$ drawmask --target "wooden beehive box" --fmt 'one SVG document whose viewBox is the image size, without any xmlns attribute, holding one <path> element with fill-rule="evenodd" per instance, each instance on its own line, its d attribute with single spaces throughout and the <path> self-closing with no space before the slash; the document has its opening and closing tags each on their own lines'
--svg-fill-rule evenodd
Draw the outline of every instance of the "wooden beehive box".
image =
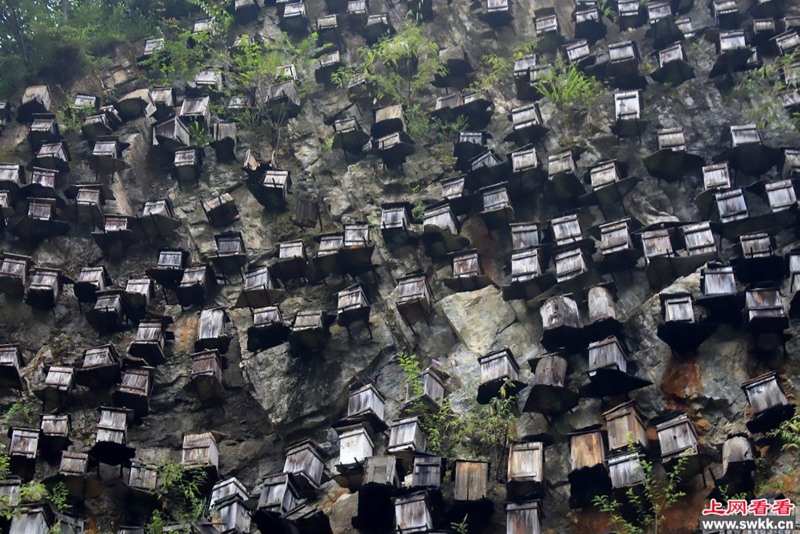
<svg viewBox="0 0 800 534">
<path fill-rule="evenodd" d="M 7 387 L 13 389 L 22 390 L 22 384 L 20 370 L 24 364 L 21 350 L 18 345 L 4 344 L 0 346 L 0 387 Z"/>
<path fill-rule="evenodd" d="M 277 287 L 267 266 L 263 266 L 250 269 L 245 275 L 244 288 L 236 304 L 237 307 L 246 306 L 252 308 L 258 308 L 271 305 L 281 292 Z"/>
<path fill-rule="evenodd" d="M 747 397 L 753 416 L 761 414 L 777 407 L 787 406 L 788 401 L 777 380 L 777 376 L 773 370 L 743 383 L 742 387 Z"/>
<path fill-rule="evenodd" d="M 577 431 L 570 434 L 570 473 L 586 468 L 591 468 L 605 463 L 605 450 L 603 436 L 601 430 L 596 427 L 591 427 L 582 431 Z"/>
<path fill-rule="evenodd" d="M 775 248 L 774 239 L 768 233 L 755 233 L 740 236 L 740 246 L 744 259 L 751 259 L 768 257 L 773 255 Z"/>
<path fill-rule="evenodd" d="M 525 441 L 521 442 L 512 442 L 509 449 L 507 480 L 507 491 L 510 497 L 516 500 L 520 498 L 543 497 L 545 486 L 545 443 L 541 441 Z"/>
<path fill-rule="evenodd" d="M 69 415 L 43 415 L 40 424 L 42 446 L 49 452 L 59 451 L 68 446 L 71 442 L 69 437 L 71 429 L 71 421 Z"/>
<path fill-rule="evenodd" d="M 53 514 L 48 504 L 32 504 L 19 507 L 11 520 L 9 531 L 10 534 L 46 534 L 50 532 Z"/>
<path fill-rule="evenodd" d="M 445 473 L 445 459 L 439 456 L 419 456 L 414 458 L 411 487 L 416 488 L 422 488 L 437 489 L 441 486 Z"/>
<path fill-rule="evenodd" d="M 585 273 L 589 270 L 583 249 L 575 248 L 567 251 L 559 252 L 554 255 L 554 262 L 556 273 L 557 282 L 564 282 L 581 274 Z"/>
<path fill-rule="evenodd" d="M 179 303 L 184 307 L 195 305 L 199 306 L 204 304 L 217 284 L 213 269 L 209 265 L 205 264 L 186 268 L 183 273 L 176 291 Z"/>
<path fill-rule="evenodd" d="M 292 445 L 287 449 L 284 463 L 283 472 L 289 474 L 294 481 L 300 494 L 312 494 L 318 490 L 321 484 L 324 470 L 325 463 L 318 446 L 315 442 L 309 439 L 306 439 Z"/>
<path fill-rule="evenodd" d="M 513 130 L 518 131 L 523 130 L 543 125 L 543 119 L 538 104 L 532 104 L 513 108 L 511 112 L 511 117 L 513 125 Z"/>
<path fill-rule="evenodd" d="M 59 474 L 65 477 L 84 477 L 87 475 L 89 467 L 89 456 L 85 453 L 70 451 L 63 451 L 62 454 L 59 466 Z"/>
<path fill-rule="evenodd" d="M 669 230 L 663 229 L 642 232 L 641 236 L 644 255 L 647 260 L 660 256 L 673 257 L 674 253 L 671 236 Z"/>
<path fill-rule="evenodd" d="M 793 182 L 790 180 L 780 180 L 782 181 L 770 182 L 764 185 L 769 205 L 773 213 L 792 208 L 798 204 Z"/>
<path fill-rule="evenodd" d="M 153 127 L 153 136 L 157 144 L 168 150 L 174 151 L 191 145 L 191 139 L 188 129 L 178 117 L 173 117 Z"/>
<path fill-rule="evenodd" d="M 642 97 L 640 91 L 627 91 L 614 94 L 615 108 L 615 114 L 617 121 L 637 121 L 641 119 L 642 113 Z"/>
<path fill-rule="evenodd" d="M 548 175 L 550 180 L 553 180 L 555 177 L 563 175 L 577 175 L 578 171 L 572 150 L 563 150 L 563 151 L 553 154 L 548 155 Z"/>
<path fill-rule="evenodd" d="M 25 169 L 22 165 L 16 164 L 2 163 L 0 166 L 0 185 L 5 189 L 16 191 L 26 184 Z"/>
<path fill-rule="evenodd" d="M 709 222 L 702 222 L 681 227 L 687 252 L 690 255 L 713 254 L 717 253 L 716 243 Z"/>
<path fill-rule="evenodd" d="M 671 293 L 669 294 L 661 294 L 662 322 L 686 322 L 690 323 L 695 322 L 695 317 L 692 296 L 687 293 Z"/>
<path fill-rule="evenodd" d="M 541 534 L 541 521 L 543 514 L 540 501 L 536 500 L 518 503 L 509 502 L 505 504 L 506 516 L 506 534 Z"/>
<path fill-rule="evenodd" d="M 40 431 L 36 429 L 24 428 L 17 428 L 13 427 L 9 429 L 10 442 L 8 450 L 8 454 L 12 459 L 35 460 L 37 453 L 40 437 Z"/>
<path fill-rule="evenodd" d="M 714 194 L 719 219 L 723 223 L 727 223 L 747 218 L 749 214 L 742 189 L 735 189 Z"/>
<path fill-rule="evenodd" d="M 56 303 L 62 292 L 62 279 L 60 270 L 37 267 L 33 271 L 30 282 L 26 292 L 25 302 L 33 308 L 46 310 L 55 307 Z"/>
<path fill-rule="evenodd" d="M 56 142 L 43 144 L 37 152 L 34 162 L 37 166 L 62 172 L 69 172 L 69 167 L 68 162 L 72 159 L 70 153 L 69 148 L 65 141 L 60 141 Z"/>
<path fill-rule="evenodd" d="M 728 295 L 735 294 L 737 290 L 736 280 L 733 267 L 720 265 L 716 266 L 709 266 L 701 270 L 701 290 L 704 296 L 709 296 Z"/>
<path fill-rule="evenodd" d="M 46 409 L 63 408 L 66 404 L 74 389 L 74 368 L 61 366 L 53 366 L 48 369 L 41 389 L 39 389 L 37 394 L 43 399 Z"/>
<path fill-rule="evenodd" d="M 138 320 L 145 316 L 148 307 L 153 294 L 153 282 L 148 278 L 134 278 L 127 281 L 123 295 L 123 309 L 126 315 L 134 320 Z"/>
<path fill-rule="evenodd" d="M 33 113 L 46 113 L 50 112 L 52 101 L 48 85 L 38 85 L 36 86 L 30 86 L 26 88 L 21 98 L 21 104 L 17 111 L 18 119 L 21 122 L 28 122 Z"/>
<path fill-rule="evenodd" d="M 575 328 L 582 327 L 579 310 L 575 301 L 571 296 L 559 295 L 546 300 L 540 309 L 540 314 L 542 319 L 542 323 L 545 330 L 551 329 L 555 329 L 562 326 L 567 326 Z"/>
<path fill-rule="evenodd" d="M 180 226 L 180 222 L 175 215 L 172 203 L 169 199 L 160 199 L 146 202 L 143 208 L 143 212 L 140 218 L 140 222 L 146 235 L 150 236 L 150 231 L 154 230 L 157 236 L 162 237 L 174 231 Z"/>
<path fill-rule="evenodd" d="M 560 31 L 555 9 L 551 8 L 540 8 L 535 11 L 535 16 L 533 20 L 534 24 L 534 29 L 537 37 L 541 38 L 549 34 L 559 34 Z"/>
<path fill-rule="evenodd" d="M 368 486 L 382 486 L 394 489 L 400 488 L 401 484 L 400 476 L 398 472 L 398 459 L 393 456 L 371 456 L 365 459 L 362 491 L 374 490 L 376 488 Z"/>
<path fill-rule="evenodd" d="M 638 48 L 635 41 L 624 41 L 616 43 L 612 43 L 608 45 L 609 60 L 611 64 L 620 67 L 633 68 L 633 69 L 637 68 L 639 57 Z"/>
<path fill-rule="evenodd" d="M 202 433 L 189 433 L 184 435 L 181 462 L 184 468 L 201 468 L 213 474 L 215 480 L 219 463 L 219 453 L 216 438 L 212 432 L 204 432 Z"/>
<path fill-rule="evenodd" d="M 599 285 L 589 288 L 587 294 L 588 316 L 588 324 L 598 323 L 602 321 L 613 320 L 617 320 L 616 312 L 614 292 L 608 287 L 604 285 Z"/>
<path fill-rule="evenodd" d="M 489 463 L 484 461 L 460 460 L 456 460 L 455 465 L 453 499 L 456 501 L 469 502 L 481 501 L 488 498 L 489 472 Z"/>
<path fill-rule="evenodd" d="M 419 421 L 418 417 L 413 417 L 395 421 L 390 424 L 390 436 L 386 451 L 390 454 L 395 454 L 409 451 L 412 452 L 420 452 L 425 450 L 427 445 L 426 439 Z"/>
<path fill-rule="evenodd" d="M 621 175 L 617 160 L 610 160 L 612 161 L 601 162 L 590 169 L 590 181 L 592 189 L 597 189 L 619 182 L 621 179 Z"/>
<path fill-rule="evenodd" d="M 299 500 L 297 491 L 290 477 L 285 473 L 280 474 L 268 477 L 264 480 L 262 489 L 258 503 L 258 509 L 279 514 L 284 514 L 295 508 Z"/>
<path fill-rule="evenodd" d="M 210 124 L 211 115 L 210 106 L 210 96 L 200 96 L 202 97 L 188 98 L 184 99 L 179 112 L 179 117 L 187 124 L 191 122 L 198 121 L 202 126 L 207 128 Z"/>
<path fill-rule="evenodd" d="M 612 336 L 603 340 L 591 343 L 588 350 L 589 364 L 590 371 L 605 368 L 615 368 L 622 372 L 627 372 L 627 362 L 624 351 L 620 342 L 616 337 Z"/>
<path fill-rule="evenodd" d="M 166 361 L 164 353 L 166 342 L 165 327 L 161 321 L 141 321 L 138 326 L 135 338 L 128 348 L 128 353 L 134 357 L 143 359 L 149 364 L 154 365 L 162 363 Z"/>
<path fill-rule="evenodd" d="M 579 221 L 577 215 L 570 215 L 557 218 L 551 220 L 551 226 L 556 244 L 560 246 L 577 242 L 582 238 L 582 233 Z"/>
<path fill-rule="evenodd" d="M 397 308 L 401 315 L 408 324 L 413 324 L 425 317 L 432 310 L 433 300 L 433 295 L 429 284 L 427 278 L 423 273 L 412 274 L 399 278 L 397 289 L 398 294 L 396 302 Z"/>
<path fill-rule="evenodd" d="M 96 224 L 100 221 L 103 214 L 102 209 L 105 199 L 103 193 L 103 187 L 99 185 L 80 185 L 75 196 L 75 205 L 77 209 L 77 218 L 79 222 L 90 224 Z"/>
<path fill-rule="evenodd" d="M 86 314 L 87 320 L 101 335 L 112 332 L 116 332 L 122 328 L 123 313 L 122 308 L 122 298 L 120 289 L 97 292 L 97 299 L 92 309 Z"/>
<path fill-rule="evenodd" d="M 342 428 L 337 429 L 339 440 L 339 465 L 345 466 L 349 466 L 357 464 L 362 464 L 366 458 L 372 456 L 374 448 L 373 442 L 364 424 L 359 424 Z"/>
<path fill-rule="evenodd" d="M 224 308 L 214 308 L 201 310 L 197 328 L 197 338 L 194 345 L 195 351 L 199 351 L 209 349 L 216 349 L 222 354 L 227 353 L 231 339 L 226 327 L 230 320 Z"/>
<path fill-rule="evenodd" d="M 217 350 L 204 350 L 191 355 L 192 361 L 191 379 L 198 393 L 198 395 L 203 402 L 212 401 L 217 401 L 223 399 L 225 395 L 222 373 L 223 365 L 222 360 Z"/>
<path fill-rule="evenodd" d="M 687 450 L 695 454 L 697 453 L 697 436 L 694 426 L 684 413 L 665 422 L 656 425 L 656 429 L 660 444 L 662 461 L 667 461 L 681 455 Z"/>
<path fill-rule="evenodd" d="M 610 451 L 627 449 L 629 445 L 629 438 L 635 444 L 646 450 L 649 448 L 649 444 L 645 420 L 636 405 L 635 401 L 628 401 L 602 413 L 606 424 L 606 430 L 608 437 L 608 447 Z"/>
<path fill-rule="evenodd" d="M 140 461 L 132 461 L 128 474 L 127 484 L 129 488 L 146 493 L 155 493 L 158 489 L 158 472 L 156 467 Z"/>
<path fill-rule="evenodd" d="M 449 204 L 444 204 L 434 208 L 426 209 L 423 222 L 424 226 L 431 226 L 444 231 L 448 231 L 452 234 L 458 234 L 458 223 Z"/>
<path fill-rule="evenodd" d="M 0 265 L 0 289 L 7 297 L 21 299 L 24 294 L 29 272 L 34 263 L 31 257 L 12 254 L 8 253 L 4 253 Z"/>
<path fill-rule="evenodd" d="M 339 292 L 337 295 L 337 313 L 340 319 L 349 319 L 350 316 L 363 315 L 359 312 L 365 310 L 368 318 L 370 305 L 362 286 L 357 284 Z"/>
<path fill-rule="evenodd" d="M 525 251 L 513 253 L 511 260 L 511 267 L 512 281 L 517 282 L 521 282 L 542 276 L 544 272 L 538 248 Z"/>
<path fill-rule="evenodd" d="M 659 51 L 659 66 L 662 68 L 670 63 L 674 61 L 686 61 L 685 54 L 681 43 L 677 43 Z M 674 129 L 680 131 L 682 138 L 683 136 L 683 129 L 679 127 Z M 678 149 L 685 150 L 685 142 L 681 142 L 680 146 L 683 147 Z"/>
<path fill-rule="evenodd" d="M 223 193 L 212 198 L 212 199 L 202 202 L 202 208 L 209 222 L 213 226 L 224 226 L 230 224 L 239 219 L 239 211 L 233 198 L 229 193 Z"/>
<path fill-rule="evenodd" d="M 530 147 L 517 150 L 511 153 L 510 158 L 511 160 L 512 172 L 520 174 L 538 169 L 540 164 L 535 147 Z"/>
<path fill-rule="evenodd" d="M 512 223 L 510 226 L 511 231 L 512 249 L 514 251 L 525 250 L 525 249 L 538 247 L 540 243 L 540 236 L 539 227 L 536 223 L 524 222 L 522 223 Z"/>
<path fill-rule="evenodd" d="M 244 501 L 249 499 L 250 495 L 246 487 L 235 477 L 232 477 L 215 483 L 211 491 L 211 495 L 209 505 L 212 508 L 216 506 L 218 502 L 231 497 L 236 497 Z"/>
<path fill-rule="evenodd" d="M 729 167 L 727 162 L 722 163 L 705 166 L 702 169 L 704 185 L 704 189 L 722 189 L 731 187 L 731 180 Z"/>
<path fill-rule="evenodd" d="M 481 384 L 485 384 L 496 381 L 504 381 L 508 380 L 515 381 L 519 379 L 519 367 L 510 349 L 506 348 L 485 355 L 478 358 L 481 372 Z"/>
<path fill-rule="evenodd" d="M 642 459 L 639 451 L 626 451 L 608 457 L 607 464 L 612 485 L 612 489 L 622 491 L 639 486 L 644 484 L 645 476 L 642 467 Z"/>
<path fill-rule="evenodd" d="M 723 443 L 722 450 L 722 467 L 723 477 L 729 474 L 729 470 L 732 475 L 737 464 L 744 464 L 751 463 L 755 468 L 755 460 L 753 447 L 747 436 L 743 435 L 735 435 L 730 437 Z"/>
<path fill-rule="evenodd" d="M 752 288 L 746 291 L 745 298 L 745 309 L 749 323 L 763 319 L 782 319 L 786 317 L 783 301 L 779 290 L 775 288 Z"/>
<path fill-rule="evenodd" d="M 97 425 L 97 434 L 95 437 L 95 444 L 100 443 L 113 443 L 121 445 L 125 445 L 128 440 L 128 410 L 123 408 L 112 408 L 104 405 L 100 410 L 100 421 Z"/>
<path fill-rule="evenodd" d="M 250 532 L 251 520 L 250 512 L 245 503 L 244 499 L 236 495 L 233 495 L 216 503 L 212 511 L 211 522 L 216 531 L 234 534 L 246 534 Z"/>
<path fill-rule="evenodd" d="M 96 293 L 104 291 L 113 283 L 104 265 L 97 267 L 86 267 L 82 268 L 76 281 L 73 287 L 73 291 L 80 302 L 92 302 L 96 300 Z"/>
<path fill-rule="evenodd" d="M 115 405 L 123 406 L 131 409 L 137 418 L 143 417 L 149 413 L 149 400 L 154 384 L 154 375 L 155 369 L 147 366 L 140 367 L 128 367 L 123 372 L 120 384 L 111 395 Z"/>
<path fill-rule="evenodd" d="M 426 491 L 419 491 L 410 494 L 393 498 L 395 517 L 395 521 L 397 532 L 408 533 L 426 533 L 431 532 L 433 525 L 430 502 Z"/>
</svg>

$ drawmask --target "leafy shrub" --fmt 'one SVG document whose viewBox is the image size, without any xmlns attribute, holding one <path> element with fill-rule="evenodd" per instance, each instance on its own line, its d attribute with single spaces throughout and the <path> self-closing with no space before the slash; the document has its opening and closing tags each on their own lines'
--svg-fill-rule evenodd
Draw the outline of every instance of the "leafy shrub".
<svg viewBox="0 0 800 534">
<path fill-rule="evenodd" d="M 602 88 L 601 84 L 592 76 L 587 75 L 580 71 L 574 63 L 570 63 L 559 57 L 542 75 L 532 86 L 544 97 L 550 100 L 560 109 L 570 108 L 577 109 L 585 109 L 591 106 L 601 94 Z"/>
<path fill-rule="evenodd" d="M 435 411 L 426 410 L 423 402 L 419 400 L 412 401 L 412 407 L 421 413 L 420 421 L 430 451 L 450 458 L 489 459 L 499 480 L 505 473 L 504 463 L 509 441 L 515 437 L 517 420 L 516 407 L 516 398 L 508 394 L 508 384 L 504 384 L 501 388 L 498 396 L 487 405 L 479 405 L 473 395 L 469 395 L 468 406 L 463 410 L 456 410 L 452 404 L 449 396 L 442 399 L 440 408 Z M 402 369 L 411 395 L 416 399 L 422 394 L 422 371 L 420 362 L 415 355 L 399 354 L 396 358 Z"/>
</svg>

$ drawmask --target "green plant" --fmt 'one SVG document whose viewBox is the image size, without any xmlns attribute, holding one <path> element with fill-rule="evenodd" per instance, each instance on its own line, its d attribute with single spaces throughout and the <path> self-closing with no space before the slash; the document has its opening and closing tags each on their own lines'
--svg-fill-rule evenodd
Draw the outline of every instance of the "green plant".
<svg viewBox="0 0 800 534">
<path fill-rule="evenodd" d="M 514 48 L 511 56 L 507 57 L 499 56 L 495 54 L 486 54 L 482 59 L 485 65 L 484 74 L 475 80 L 468 88 L 468 91 L 487 92 L 503 86 L 513 75 L 515 61 L 526 55 L 534 52 L 538 45 L 538 40 L 533 40 L 519 44 Z"/>
<path fill-rule="evenodd" d="M 323 150 L 326 151 L 333 151 L 334 137 L 327 137 L 322 139 L 321 138 L 320 144 Z"/>
<path fill-rule="evenodd" d="M 20 422 L 29 425 L 33 424 L 35 417 L 35 411 L 37 404 L 31 397 L 23 397 L 19 400 L 14 402 L 2 416 L 2 423 L 7 426 L 13 424 L 11 423 Z"/>
<path fill-rule="evenodd" d="M 164 525 L 172 523 L 188 523 L 202 518 L 205 510 L 205 501 L 202 490 L 207 478 L 206 473 L 199 469 L 185 469 L 181 463 L 169 462 L 158 468 L 158 480 L 155 493 L 162 504 L 160 509 L 155 511 L 146 525 L 146 532 L 154 534 L 160 533 Z"/>
<path fill-rule="evenodd" d="M 468 519 L 469 516 L 467 514 L 461 522 L 452 522 L 450 526 L 453 531 L 457 534 L 468 534 L 469 530 Z"/>
<path fill-rule="evenodd" d="M 405 107 L 404 111 L 406 126 L 409 135 L 415 140 L 420 141 L 424 141 L 430 138 L 431 130 L 431 121 L 427 113 L 418 102 Z"/>
<path fill-rule="evenodd" d="M 781 447 L 782 451 L 800 450 L 800 408 L 798 408 L 790 419 L 783 421 L 778 428 L 767 433 L 767 437 L 776 438 L 782 443 Z"/>
<path fill-rule="evenodd" d="M 568 62 L 559 56 L 553 64 L 533 83 L 533 87 L 544 97 L 550 100 L 560 109 L 570 108 L 575 109 L 585 109 L 591 106 L 601 94 L 602 86 L 593 76 L 587 75 L 580 71 L 574 63 Z"/>
<path fill-rule="evenodd" d="M 198 121 L 192 121 L 187 124 L 187 128 L 192 142 L 196 147 L 202 148 L 208 145 L 213 140 L 207 129 L 203 124 Z"/>
<path fill-rule="evenodd" d="M 412 209 L 411 213 L 414 221 L 421 221 L 423 220 L 426 208 L 425 204 L 420 200 L 419 200 Z"/>
<path fill-rule="evenodd" d="M 52 356 L 56 359 L 60 359 L 70 354 L 74 347 L 74 339 L 69 335 L 65 333 L 60 333 L 51 340 L 50 345 Z M 83 119 L 79 119 L 82 125 Z"/>
<path fill-rule="evenodd" d="M 76 106 L 72 104 L 67 104 L 64 108 L 57 113 L 57 121 L 61 133 L 68 133 L 80 130 L 86 117 L 94 113 L 94 109 L 90 106 Z"/>
<path fill-rule="evenodd" d="M 624 502 L 617 498 L 604 495 L 595 497 L 592 502 L 600 512 L 609 514 L 613 527 L 624 534 L 657 534 L 660 526 L 665 521 L 665 514 L 678 500 L 687 494 L 680 489 L 680 483 L 687 467 L 689 458 L 686 452 L 680 455 L 673 466 L 667 470 L 664 484 L 660 485 L 654 474 L 654 464 L 646 459 L 642 455 L 638 455 L 638 465 L 642 474 L 642 481 L 638 491 L 632 487 L 627 489 L 624 494 Z M 628 450 L 634 453 L 638 451 L 632 432 L 628 437 Z M 628 507 L 628 512 L 623 511 Z"/>
<path fill-rule="evenodd" d="M 4 444 L 0 444 L 0 480 L 5 480 L 10 473 L 10 458 L 6 452 L 6 447 Z"/>
<path fill-rule="evenodd" d="M 756 124 L 758 128 L 763 129 L 769 128 L 800 131 L 800 118 L 797 114 L 787 115 L 783 107 L 783 99 L 785 95 L 796 89 L 794 86 L 785 84 L 781 77 L 781 72 L 800 59 L 800 51 L 796 50 L 792 53 L 781 56 L 773 62 L 767 63 L 757 69 L 749 70 L 742 78 L 730 94 L 737 101 L 745 99 L 751 103 L 745 110 L 745 114 L 748 120 Z"/>
<path fill-rule="evenodd" d="M 509 441 L 515 437 L 517 419 L 516 410 L 516 398 L 509 393 L 509 382 L 501 387 L 497 397 L 493 398 L 488 405 L 479 405 L 473 395 L 468 395 L 467 406 L 460 410 L 456 409 L 449 396 L 441 399 L 439 409 L 431 411 L 419 398 L 421 391 L 421 366 L 416 356 L 403 354 L 397 356 L 397 360 L 403 371 L 405 380 L 416 401 L 412 401 L 411 408 L 421 414 L 420 421 L 430 451 L 448 457 L 485 458 L 490 460 L 498 478 L 503 477 L 505 457 Z"/>
<path fill-rule="evenodd" d="M 245 109 L 234 114 L 233 117 L 234 122 L 236 122 L 238 126 L 244 129 L 255 130 L 259 126 L 260 118 L 257 111 L 250 109 Z"/>
</svg>

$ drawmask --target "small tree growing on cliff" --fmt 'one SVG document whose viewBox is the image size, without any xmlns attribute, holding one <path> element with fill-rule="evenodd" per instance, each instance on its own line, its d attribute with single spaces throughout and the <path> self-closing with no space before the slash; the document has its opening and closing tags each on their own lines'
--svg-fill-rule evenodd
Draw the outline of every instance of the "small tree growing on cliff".
<svg viewBox="0 0 800 534">
<path fill-rule="evenodd" d="M 153 512 L 151 517 L 145 528 L 146 534 L 161 534 L 164 526 L 176 523 L 189 523 L 202 518 L 205 508 L 205 500 L 202 492 L 202 488 L 206 480 L 206 473 L 198 469 L 186 470 L 180 463 L 170 462 L 159 467 L 157 488 L 155 493 L 161 503 L 161 508 Z"/>
<path fill-rule="evenodd" d="M 501 387 L 499 396 L 495 398 L 487 405 L 479 405 L 472 395 L 468 395 L 469 405 L 464 411 L 457 411 L 453 406 L 449 396 L 442 399 L 438 410 L 431 411 L 420 399 L 423 393 L 422 370 L 420 362 L 416 355 L 399 354 L 396 358 L 403 371 L 409 391 L 417 404 L 412 404 L 411 408 L 421 414 L 420 423 L 424 431 L 430 452 L 452 458 L 463 457 L 473 459 L 485 458 L 490 460 L 498 480 L 502 480 L 505 473 L 505 463 L 508 445 L 515 435 L 517 419 L 516 410 L 516 398 L 508 394 L 507 385 Z"/>
<path fill-rule="evenodd" d="M 665 521 L 665 514 L 678 500 L 687 494 L 680 489 L 680 483 L 688 463 L 688 455 L 682 454 L 673 467 L 666 471 L 666 478 L 662 486 L 656 478 L 654 471 L 654 464 L 640 455 L 638 461 L 643 477 L 639 492 L 632 487 L 627 489 L 622 500 L 604 495 L 595 497 L 593 503 L 599 511 L 609 514 L 613 527 L 623 534 L 657 534 L 660 526 Z M 632 432 L 628 437 L 628 450 L 633 453 L 638 451 Z"/>
</svg>

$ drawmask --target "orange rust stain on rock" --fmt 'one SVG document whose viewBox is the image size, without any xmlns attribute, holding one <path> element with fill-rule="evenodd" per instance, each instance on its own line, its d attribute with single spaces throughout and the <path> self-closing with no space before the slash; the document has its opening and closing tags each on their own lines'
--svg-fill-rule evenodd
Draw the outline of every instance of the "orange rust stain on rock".
<svg viewBox="0 0 800 534">
<path fill-rule="evenodd" d="M 570 532 L 577 534 L 588 534 L 608 532 L 612 530 L 608 515 L 591 508 L 587 508 L 578 512 L 571 519 Z"/>
<path fill-rule="evenodd" d="M 694 422 L 697 433 L 702 436 L 711 430 L 712 426 L 708 420 L 704 419 L 699 419 Z"/>
<path fill-rule="evenodd" d="M 697 529 L 702 510 L 707 506 L 708 501 L 702 487 L 702 483 L 696 482 L 695 486 L 687 490 L 688 495 L 678 501 L 664 513 L 664 520 L 658 531 L 666 534 L 684 534 L 693 532 Z"/>
<path fill-rule="evenodd" d="M 702 392 L 701 374 L 700 369 L 694 361 L 677 361 L 672 357 L 668 363 L 667 370 L 662 381 L 660 386 L 665 398 L 665 402 L 670 409 L 683 409 L 685 407 L 681 401 L 699 396 Z"/>
</svg>

